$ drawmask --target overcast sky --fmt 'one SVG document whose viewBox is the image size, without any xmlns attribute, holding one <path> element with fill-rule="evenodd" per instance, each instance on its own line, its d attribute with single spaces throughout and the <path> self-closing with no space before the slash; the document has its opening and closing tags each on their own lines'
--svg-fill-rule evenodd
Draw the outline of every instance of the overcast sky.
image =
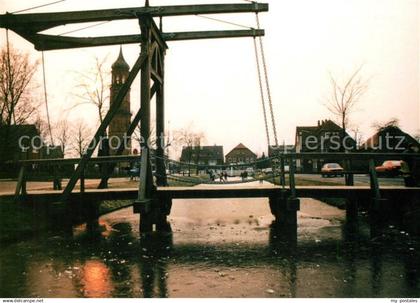
<svg viewBox="0 0 420 303">
<path fill-rule="evenodd" d="M 365 138 L 373 134 L 372 123 L 395 117 L 400 119 L 402 129 L 412 134 L 420 129 L 420 78 L 420 18 L 420 5 L 418 0 L 268 0 L 270 12 L 261 14 L 262 27 L 267 31 L 264 41 L 278 133 L 280 142 L 294 143 L 295 127 L 315 125 L 319 119 L 333 118 L 323 104 L 323 99 L 329 92 L 328 72 L 345 79 L 355 68 L 363 64 L 363 76 L 369 80 L 369 89 L 350 118 L 352 126 L 359 126 Z M 230 39 L 170 42 L 166 60 L 166 126 L 173 130 L 192 125 L 193 129 L 205 131 L 208 145 L 218 144 L 224 145 L 225 154 L 240 141 L 259 154 L 266 150 L 266 139 L 258 85 L 252 38 Z M 94 126 L 94 108 L 87 106 L 79 107 L 70 112 L 66 111 L 75 101 L 72 91 L 77 83 L 74 71 L 85 71 L 93 64 L 93 58 L 109 55 L 109 66 L 118 56 L 119 46 L 45 52 L 48 90 L 54 120 L 66 118 L 71 119 L 83 116 Z M 113 0 L 67 0 L 61 3 L 32 11 L 36 12 L 76 10 L 141 6 L 144 1 L 132 0 L 117 1 Z M 164 18 L 164 31 L 183 31 L 233 29 L 242 29 L 195 16 Z M 86 36 L 139 33 L 137 21 L 122 21 L 109 23 L 72 34 Z M 47 2 L 47 0 L 0 0 L 0 13 L 11 12 Z M 255 28 L 255 14 L 238 15 L 219 15 L 216 17 Z M 41 55 L 30 43 L 11 32 L 11 41 L 16 47 L 31 53 L 32 58 L 39 59 Z M 150 0 L 151 5 L 168 5 L 210 3 L 230 3 L 236 1 L 160 0 Z M 139 45 L 125 45 L 123 49 L 126 60 L 131 66 L 139 53 Z M 132 111 L 136 111 L 139 106 L 139 81 L 135 82 L 132 92 L 131 103 Z M 85 25 L 76 25 L 57 28 L 48 32 L 59 34 Z M 1 35 L 1 45 L 5 45 L 5 30 Z"/>
</svg>

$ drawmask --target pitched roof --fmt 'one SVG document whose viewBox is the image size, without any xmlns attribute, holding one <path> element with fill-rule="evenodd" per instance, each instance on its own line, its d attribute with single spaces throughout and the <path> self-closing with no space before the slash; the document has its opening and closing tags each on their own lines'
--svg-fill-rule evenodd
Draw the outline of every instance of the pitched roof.
<svg viewBox="0 0 420 303">
<path fill-rule="evenodd" d="M 391 125 L 381 129 L 376 133 L 365 141 L 361 146 L 362 149 L 368 149 L 379 146 L 381 142 L 380 141 L 380 137 L 387 136 L 391 136 L 390 139 L 394 138 L 398 139 L 397 136 L 400 136 L 404 137 L 404 141 L 401 147 L 405 147 L 406 148 L 411 144 L 415 145 L 420 147 L 420 143 L 416 141 L 413 137 L 403 131 L 398 127 L 396 126 Z M 387 143 L 391 143 L 393 142 L 389 142 Z M 397 143 L 400 145 L 402 144 Z M 383 141 L 382 144 L 384 144 Z"/>
<path fill-rule="evenodd" d="M 256 154 L 251 151 L 251 150 L 241 143 L 240 143 L 227 154 L 226 157 L 229 157 L 231 153 L 232 153 L 237 150 L 245 150 L 251 153 L 256 156 Z"/>
<path fill-rule="evenodd" d="M 234 149 L 249 149 L 241 143 L 237 145 Z"/>
</svg>

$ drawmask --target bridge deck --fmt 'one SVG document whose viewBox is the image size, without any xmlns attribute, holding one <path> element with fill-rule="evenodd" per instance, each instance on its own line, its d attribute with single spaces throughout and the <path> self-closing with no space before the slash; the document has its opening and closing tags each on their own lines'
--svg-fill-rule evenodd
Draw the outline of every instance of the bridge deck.
<svg viewBox="0 0 420 303">
<path fill-rule="evenodd" d="M 163 198 L 180 199 L 205 199 L 228 198 L 247 198 L 268 197 L 277 195 L 281 191 L 281 186 L 263 185 L 250 186 L 212 185 L 207 186 L 185 187 L 158 187 L 158 196 Z M 364 198 L 368 198 L 372 196 L 370 187 L 366 186 L 297 186 L 296 191 L 297 197 L 340 197 L 347 198 L 351 197 Z M 83 194 L 79 192 L 72 192 L 70 199 L 73 200 L 137 200 L 138 188 L 112 188 L 110 189 L 87 189 Z M 379 189 L 384 198 L 389 196 L 398 197 L 420 196 L 420 187 L 384 186 Z M 60 200 L 61 195 L 61 191 L 29 191 L 25 200 L 30 201 L 43 201 L 56 202 Z M 13 199 L 14 195 L 11 193 L 0 193 L 0 199 Z M 287 186 L 285 190 L 290 191 Z"/>
</svg>

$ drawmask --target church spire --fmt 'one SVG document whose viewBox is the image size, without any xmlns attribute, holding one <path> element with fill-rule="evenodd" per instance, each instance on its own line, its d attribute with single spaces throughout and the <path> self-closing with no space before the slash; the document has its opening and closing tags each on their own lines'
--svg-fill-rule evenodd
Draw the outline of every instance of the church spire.
<svg viewBox="0 0 420 303">
<path fill-rule="evenodd" d="M 129 66 L 125 60 L 123 55 L 122 46 L 120 46 L 120 50 L 119 55 L 117 59 L 112 65 L 112 70 L 118 69 L 123 70 L 129 70 Z"/>
</svg>

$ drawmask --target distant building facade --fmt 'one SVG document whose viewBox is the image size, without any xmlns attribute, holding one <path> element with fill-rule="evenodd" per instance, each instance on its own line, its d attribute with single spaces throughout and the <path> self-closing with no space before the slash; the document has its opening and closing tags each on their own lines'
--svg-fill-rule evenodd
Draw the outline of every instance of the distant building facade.
<svg viewBox="0 0 420 303">
<path fill-rule="evenodd" d="M 131 122 L 130 99 L 130 91 L 128 91 L 119 109 L 109 124 L 108 135 L 110 139 L 110 150 L 109 152 L 111 155 L 115 154 L 119 142 L 127 141 L 126 146 L 123 152 L 123 155 L 131 154 L 131 144 L 130 139 L 124 138 Z M 112 66 L 112 81 L 110 91 L 110 106 L 112 106 L 118 92 L 127 79 L 129 74 L 130 68 L 125 60 L 122 52 L 122 48 L 120 48 L 119 56 Z"/>
<path fill-rule="evenodd" d="M 295 153 L 296 151 L 295 145 L 289 145 L 283 144 L 285 145 L 277 146 L 268 146 L 268 157 L 271 158 L 276 157 L 282 154 Z M 290 166 L 289 160 L 290 162 L 289 158 L 285 158 L 284 160 L 284 164 L 288 166 L 289 164 Z"/>
<path fill-rule="evenodd" d="M 410 146 L 416 146 L 420 149 L 420 143 L 415 139 L 411 136 L 403 131 L 397 126 L 388 126 L 381 129 L 371 137 L 364 142 L 359 149 L 367 152 L 380 152 L 385 153 L 389 152 L 393 153 L 404 152 L 408 150 Z"/>
<path fill-rule="evenodd" d="M 8 161 L 27 160 L 40 159 L 41 155 L 40 151 L 44 145 L 39 132 L 35 125 L 31 124 L 27 124 L 21 125 L 0 126 L 0 161 Z"/>
<path fill-rule="evenodd" d="M 180 161 L 186 163 L 196 164 L 202 166 L 209 166 L 224 165 L 224 159 L 223 146 L 213 145 L 215 146 L 191 146 L 183 147 Z"/>
<path fill-rule="evenodd" d="M 298 126 L 296 129 L 295 141 L 296 153 L 310 152 L 321 153 L 352 151 L 356 151 L 356 141 L 346 132 L 343 137 L 343 129 L 331 120 L 318 121 L 317 126 Z M 305 172 L 319 172 L 324 162 L 335 162 L 326 158 L 324 159 L 303 159 L 305 160 L 297 159 L 296 162 L 296 167 L 298 171 Z"/>
<path fill-rule="evenodd" d="M 226 164 L 241 164 L 252 163 L 256 161 L 258 156 L 254 153 L 248 148 L 241 143 L 240 143 L 226 155 Z"/>
</svg>

